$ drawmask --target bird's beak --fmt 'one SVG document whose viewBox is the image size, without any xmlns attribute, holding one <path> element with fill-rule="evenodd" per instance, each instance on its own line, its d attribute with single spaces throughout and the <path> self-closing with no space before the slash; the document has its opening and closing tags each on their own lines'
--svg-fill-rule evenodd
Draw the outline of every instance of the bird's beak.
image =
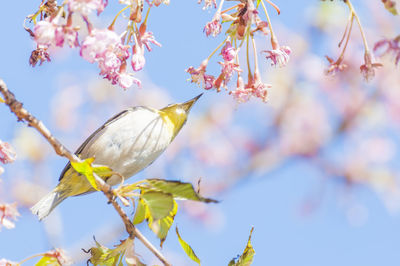
<svg viewBox="0 0 400 266">
<path fill-rule="evenodd" d="M 182 107 L 185 111 L 187 113 L 189 112 L 193 105 L 203 94 L 202 92 L 201 94 L 200 94 L 192 99 L 188 101 L 181 104 Z"/>
</svg>

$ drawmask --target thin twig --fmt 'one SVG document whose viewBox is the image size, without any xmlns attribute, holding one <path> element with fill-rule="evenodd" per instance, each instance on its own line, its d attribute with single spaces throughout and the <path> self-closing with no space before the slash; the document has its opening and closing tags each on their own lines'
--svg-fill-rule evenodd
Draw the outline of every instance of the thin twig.
<svg viewBox="0 0 400 266">
<path fill-rule="evenodd" d="M 28 123 L 28 125 L 34 128 L 50 143 L 57 154 L 66 158 L 73 162 L 82 162 L 75 154 L 71 152 L 60 142 L 55 138 L 42 122 L 32 115 L 24 108 L 22 103 L 15 99 L 15 97 L 13 93 L 9 91 L 4 81 L 0 78 L 0 91 L 4 98 L 5 104 L 8 105 L 12 113 L 16 115 L 19 121 L 24 121 Z M 94 174 L 97 184 L 116 210 L 123 221 L 127 232 L 131 239 L 137 238 L 160 260 L 163 264 L 168 266 L 171 265 L 165 258 L 135 227 L 121 207 L 115 200 L 114 191 L 111 186 L 106 183 L 103 179 Z"/>
</svg>

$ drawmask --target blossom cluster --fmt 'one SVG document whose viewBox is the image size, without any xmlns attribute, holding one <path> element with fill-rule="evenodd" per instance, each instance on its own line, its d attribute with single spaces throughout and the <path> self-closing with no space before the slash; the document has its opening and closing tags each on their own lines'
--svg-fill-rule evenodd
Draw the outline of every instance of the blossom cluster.
<svg viewBox="0 0 400 266">
<path fill-rule="evenodd" d="M 283 67 L 287 65 L 291 52 L 290 46 L 280 46 L 271 24 L 264 0 L 258 2 L 262 4 L 256 7 L 254 1 L 250 0 L 241 1 L 232 7 L 222 10 L 224 0 L 221 0 L 212 20 L 205 25 L 204 30 L 206 36 L 210 36 L 217 37 L 222 31 L 222 22 L 228 22 L 230 25 L 226 32 L 227 37 L 219 47 L 206 59 L 201 64 L 198 68 L 190 67 L 186 70 L 191 76 L 191 81 L 198 84 L 207 90 L 214 89 L 218 92 L 223 88 L 228 89 L 228 84 L 235 73 L 237 77 L 236 88 L 228 92 L 240 103 L 248 101 L 252 97 L 260 98 L 263 102 L 267 101 L 268 89 L 272 85 L 262 82 L 258 64 L 258 55 L 254 39 L 254 34 L 258 32 L 265 36 L 270 36 L 271 50 L 263 50 L 262 52 L 266 54 L 266 60 L 270 60 L 272 66 L 276 66 Z M 221 67 L 221 72 L 217 77 L 206 73 L 206 68 L 210 59 L 220 48 L 223 61 L 218 62 Z M 241 49 L 246 49 L 247 63 L 244 67 L 240 64 L 238 55 Z M 254 51 L 254 68 L 250 66 L 249 50 L 250 45 Z M 263 7 L 267 20 L 263 21 L 260 16 L 258 9 Z M 217 7 L 216 2 L 206 1 L 204 9 L 212 6 Z M 246 84 L 242 77 L 243 69 L 247 69 L 248 76 Z M 265 1 L 272 5 L 279 13 L 279 9 L 269 1 Z"/>
<path fill-rule="evenodd" d="M 346 69 L 348 65 L 344 63 L 344 55 L 349 42 L 354 20 L 357 20 L 357 24 L 359 28 L 363 40 L 364 48 L 364 63 L 360 67 L 360 71 L 366 81 L 370 81 L 375 75 L 375 69 L 381 67 L 383 64 L 375 62 L 375 61 L 371 52 L 369 48 L 368 43 L 366 39 L 363 27 L 361 25 L 360 20 L 350 0 L 344 2 L 348 7 L 350 12 L 346 27 L 343 35 L 341 40 L 338 45 L 342 50 L 337 60 L 332 59 L 330 56 L 325 56 L 329 63 L 329 67 L 326 69 L 325 73 L 332 76 Z"/>
<path fill-rule="evenodd" d="M 150 44 L 161 46 L 155 39 L 151 32 L 146 31 L 147 25 L 146 18 L 143 22 L 141 17 L 142 7 L 138 0 L 120 1 L 120 3 L 127 5 L 116 16 L 111 25 L 107 28 L 95 28 L 90 21 L 90 15 L 95 11 L 99 16 L 107 6 L 108 0 L 71 0 L 64 2 L 61 6 L 49 8 L 49 3 L 43 1 L 39 9 L 35 14 L 28 16 L 34 23 L 33 30 L 26 28 L 36 43 L 37 47 L 32 53 L 29 61 L 32 66 L 51 60 L 49 52 L 51 48 L 67 45 L 71 48 L 78 48 L 80 51 L 80 56 L 91 63 L 96 63 L 100 70 L 100 75 L 111 82 L 112 84 L 116 84 L 123 88 L 128 88 L 135 84 L 140 87 L 141 83 L 139 79 L 135 78 L 127 69 L 129 62 L 135 72 L 140 70 L 145 66 L 144 47 L 151 52 Z M 130 15 L 125 31 L 119 34 L 114 31 L 114 24 L 116 20 L 125 9 L 130 9 Z M 76 23 L 73 14 L 77 14 L 82 17 L 86 23 L 88 35 L 81 38 L 80 27 L 73 25 Z M 148 2 L 148 9 L 169 1 L 153 1 L 153 3 Z M 140 27 L 136 27 L 137 23 L 141 23 Z"/>
</svg>

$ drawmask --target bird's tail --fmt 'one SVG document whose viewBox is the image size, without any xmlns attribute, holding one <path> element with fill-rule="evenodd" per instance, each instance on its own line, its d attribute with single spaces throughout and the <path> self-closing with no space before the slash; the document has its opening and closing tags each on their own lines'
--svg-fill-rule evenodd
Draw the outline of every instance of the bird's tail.
<svg viewBox="0 0 400 266">
<path fill-rule="evenodd" d="M 66 198 L 65 194 L 61 194 L 61 193 L 55 190 L 52 191 L 45 196 L 37 203 L 30 209 L 32 213 L 38 216 L 39 220 L 41 220 L 47 216 L 48 216 L 51 211 Z"/>
</svg>

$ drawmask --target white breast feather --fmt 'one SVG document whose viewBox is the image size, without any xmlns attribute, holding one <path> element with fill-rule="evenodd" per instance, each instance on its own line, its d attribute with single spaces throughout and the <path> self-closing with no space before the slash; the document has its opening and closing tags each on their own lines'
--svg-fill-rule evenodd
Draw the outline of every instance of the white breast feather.
<svg viewBox="0 0 400 266">
<path fill-rule="evenodd" d="M 161 116 L 157 113 L 145 108 L 139 108 L 131 111 L 113 122 L 111 126 L 107 126 L 96 135 L 81 152 L 81 158 L 95 157 L 94 163 L 98 164 L 107 165 L 117 172 L 123 175 L 125 179 L 130 177 L 146 167 L 154 161 L 168 146 L 172 137 L 172 133 L 167 127 Z M 119 178 L 116 176 L 107 182 L 113 185 L 119 182 Z"/>
</svg>

